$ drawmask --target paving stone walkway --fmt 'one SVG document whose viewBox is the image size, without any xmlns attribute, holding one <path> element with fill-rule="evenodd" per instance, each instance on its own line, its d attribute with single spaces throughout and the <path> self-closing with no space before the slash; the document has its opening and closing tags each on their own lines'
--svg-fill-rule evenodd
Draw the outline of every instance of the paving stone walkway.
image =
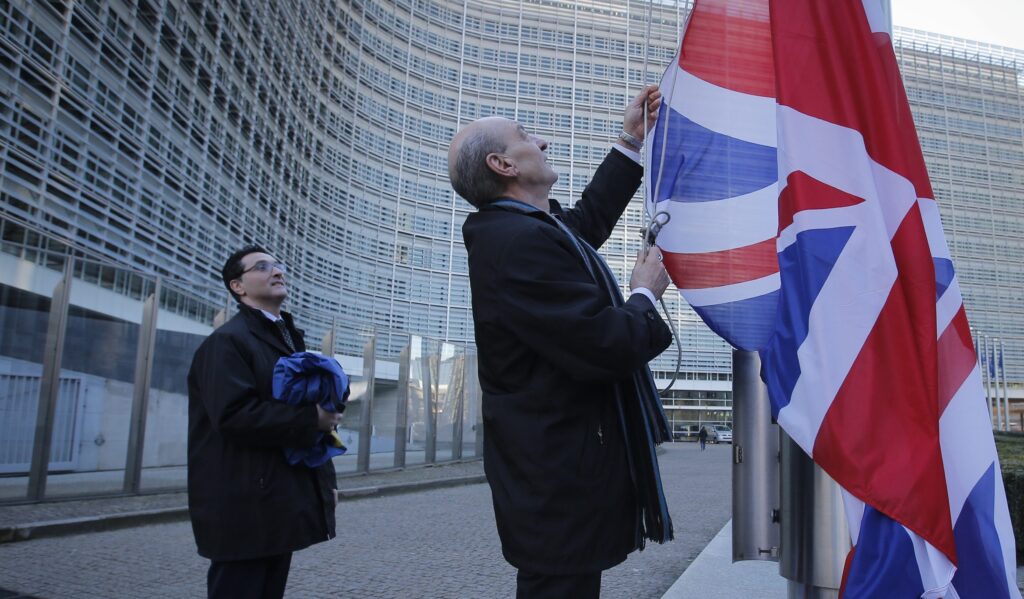
<svg viewBox="0 0 1024 599">
<path fill-rule="evenodd" d="M 452 466 L 421 468 L 341 480 L 348 489 L 382 488 L 418 479 L 433 485 L 446 478 L 459 484 L 398 494 L 352 494 L 338 506 L 339 538 L 296 553 L 286 595 L 294 599 L 325 597 L 404 598 L 414 597 L 497 598 L 514 596 L 515 572 L 501 557 L 487 484 L 465 484 L 481 473 L 479 461 Z M 203 597 L 207 562 L 196 555 L 190 527 L 185 520 L 0 544 L 0 589 L 46 599 L 65 597 Z M 663 594 L 730 517 L 730 446 L 714 446 L 702 454 L 694 443 L 669 444 L 659 457 L 678 540 L 664 545 L 651 545 L 604 575 L 602 597 L 630 599 L 655 598 Z M 29 506 L 0 507 L 0 521 L 10 521 L 8 510 Z M 151 496 L 154 502 L 172 501 L 171 497 Z"/>
</svg>

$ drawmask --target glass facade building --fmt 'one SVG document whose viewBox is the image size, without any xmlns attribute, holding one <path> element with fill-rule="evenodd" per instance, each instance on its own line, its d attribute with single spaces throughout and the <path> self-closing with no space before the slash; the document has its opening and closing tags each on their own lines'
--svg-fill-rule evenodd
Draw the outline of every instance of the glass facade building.
<svg viewBox="0 0 1024 599">
<path fill-rule="evenodd" d="M 960 282 L 968 317 L 977 337 L 985 336 L 990 347 L 1000 339 L 1006 352 L 1004 361 L 1007 378 L 1017 386 L 1018 398 L 1024 378 L 1024 51 L 984 44 L 914 30 L 896 29 L 895 48 L 951 252 Z"/>
<path fill-rule="evenodd" d="M 459 343 L 472 342 L 472 320 L 461 224 L 471 208 L 449 189 L 446 171 L 447 142 L 461 125 L 488 114 L 511 117 L 550 141 L 551 162 L 560 176 L 552 196 L 570 205 L 620 132 L 622 107 L 645 82 L 655 82 L 674 55 L 687 4 L 625 0 L 305 0 L 293 3 L 264 0 L 0 0 L 0 215 L 5 239 L 22 247 L 61 243 L 86 255 L 164 276 L 217 286 L 221 264 L 232 249 L 252 240 L 263 244 L 289 265 L 293 291 L 290 306 L 314 334 L 337 319 Z M 1010 379 L 1024 381 L 1024 52 L 897 29 L 896 48 L 973 326 L 982 334 L 1005 340 Z M 683 346 L 681 379 L 665 402 L 675 422 L 728 420 L 732 352 L 671 292 L 667 303 Z M 602 251 L 624 284 L 639 244 L 644 214 L 638 197 Z M 652 365 L 664 384 L 676 367 L 672 348 Z M 338 338 L 338 350 L 359 356 L 361 346 Z"/>
</svg>

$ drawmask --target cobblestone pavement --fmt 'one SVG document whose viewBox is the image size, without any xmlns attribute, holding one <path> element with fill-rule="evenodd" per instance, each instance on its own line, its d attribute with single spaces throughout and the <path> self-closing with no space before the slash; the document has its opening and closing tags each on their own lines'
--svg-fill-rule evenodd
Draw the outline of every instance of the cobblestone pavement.
<svg viewBox="0 0 1024 599">
<path fill-rule="evenodd" d="M 296 553 L 286 596 L 297 599 L 328 597 L 394 598 L 501 598 L 514 596 L 514 571 L 501 557 L 487 485 L 477 484 L 403 494 L 345 500 L 338 508 L 339 538 Z M 196 555 L 189 524 L 181 522 L 4 544 L 0 546 L 0 588 L 45 598 L 203 597 L 207 562 Z M 711 446 L 702 454 L 694 443 L 670 444 L 659 456 L 677 540 L 665 545 L 652 545 L 605 574 L 602 587 L 605 599 L 660 597 L 730 517 L 730 445 Z"/>
</svg>

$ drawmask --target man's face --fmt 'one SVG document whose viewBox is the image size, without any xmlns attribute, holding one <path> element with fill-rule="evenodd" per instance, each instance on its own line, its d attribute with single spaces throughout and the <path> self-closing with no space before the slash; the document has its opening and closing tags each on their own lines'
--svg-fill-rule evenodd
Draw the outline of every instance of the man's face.
<svg viewBox="0 0 1024 599">
<path fill-rule="evenodd" d="M 558 175 L 549 164 L 545 152 L 548 146 L 548 142 L 539 136 L 528 133 L 525 128 L 517 123 L 510 122 L 506 136 L 507 143 L 505 155 L 516 164 L 518 183 L 526 185 L 543 185 L 552 186 L 558 179 Z"/>
<path fill-rule="evenodd" d="M 284 272 L 275 258 L 268 254 L 258 252 L 245 255 L 241 261 L 243 269 L 243 274 L 232 282 L 232 287 L 239 296 L 250 299 L 248 303 L 252 303 L 258 306 L 266 304 L 279 304 L 284 301 L 288 292 Z"/>
</svg>

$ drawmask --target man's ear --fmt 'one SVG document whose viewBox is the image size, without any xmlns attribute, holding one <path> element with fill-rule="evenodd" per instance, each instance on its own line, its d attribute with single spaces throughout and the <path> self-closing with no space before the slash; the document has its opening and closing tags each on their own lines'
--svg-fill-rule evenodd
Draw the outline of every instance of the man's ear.
<svg viewBox="0 0 1024 599">
<path fill-rule="evenodd" d="M 246 295 L 244 290 L 244 286 L 241 279 L 235 279 L 229 282 L 231 289 L 237 296 L 241 297 Z"/>
<path fill-rule="evenodd" d="M 501 154 L 492 153 L 487 155 L 485 160 L 487 165 L 493 172 L 504 177 L 515 177 L 517 174 L 517 166 L 505 156 Z"/>
</svg>

